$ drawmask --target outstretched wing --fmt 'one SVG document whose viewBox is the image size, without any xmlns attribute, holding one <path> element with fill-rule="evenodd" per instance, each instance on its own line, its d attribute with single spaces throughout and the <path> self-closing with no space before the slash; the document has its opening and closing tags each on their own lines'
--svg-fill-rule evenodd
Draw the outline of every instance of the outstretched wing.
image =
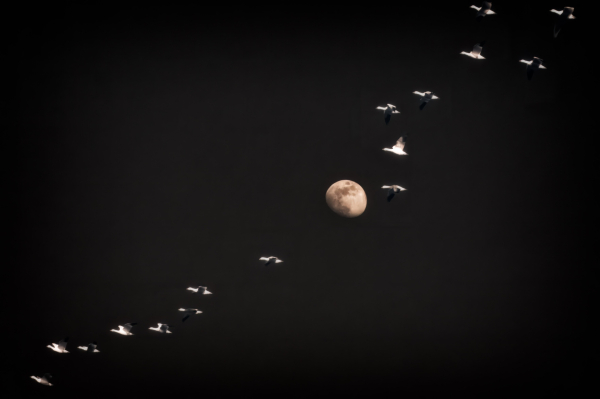
<svg viewBox="0 0 600 399">
<path fill-rule="evenodd" d="M 527 69 L 527 76 L 528 80 L 531 80 L 533 75 L 534 70 L 533 69 L 531 66 L 528 66 Z"/>
<path fill-rule="evenodd" d="M 422 110 L 423 110 L 423 109 L 427 104 L 428 103 L 424 101 L 420 104 L 419 109 Z"/>
<path fill-rule="evenodd" d="M 182 321 L 185 322 L 190 316 L 190 314 L 186 314 L 183 318 Z"/>
<path fill-rule="evenodd" d="M 58 342 L 58 348 L 62 351 L 64 351 L 66 348 L 68 340 L 68 337 L 67 337 Z"/>
<path fill-rule="evenodd" d="M 385 114 L 384 118 L 386 125 L 388 124 L 391 118 L 391 114 Z"/>
</svg>

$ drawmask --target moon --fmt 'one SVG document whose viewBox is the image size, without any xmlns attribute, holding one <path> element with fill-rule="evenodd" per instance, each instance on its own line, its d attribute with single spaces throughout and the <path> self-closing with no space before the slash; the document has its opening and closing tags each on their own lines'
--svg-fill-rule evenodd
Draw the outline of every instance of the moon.
<svg viewBox="0 0 600 399">
<path fill-rule="evenodd" d="M 365 211 L 367 203 L 366 193 L 360 185 L 350 180 L 340 180 L 330 186 L 326 193 L 326 201 L 331 210 L 341 216 L 348 218 L 353 218 L 359 216 Z"/>
</svg>

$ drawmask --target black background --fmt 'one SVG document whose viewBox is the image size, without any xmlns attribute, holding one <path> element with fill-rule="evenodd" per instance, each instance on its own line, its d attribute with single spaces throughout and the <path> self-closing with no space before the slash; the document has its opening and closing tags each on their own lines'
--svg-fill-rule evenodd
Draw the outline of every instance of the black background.
<svg viewBox="0 0 600 399">
<path fill-rule="evenodd" d="M 598 358 L 598 344 L 591 340 L 591 299 L 597 286 L 594 274 L 597 265 L 587 257 L 594 244 L 591 201 L 597 167 L 592 144 L 595 72 L 585 41 L 597 17 L 589 10 L 575 6 L 575 16 L 554 40 L 552 8 L 562 9 L 562 4 L 522 2 L 519 8 L 494 2 L 496 14 L 477 23 L 469 3 L 392 5 L 372 2 L 362 6 L 313 7 L 287 3 L 274 8 L 226 5 L 219 7 L 172 5 L 131 7 L 67 3 L 23 10 L 6 17 L 13 26 L 8 54 L 15 73 L 10 75 L 9 125 L 19 142 L 9 152 L 18 158 L 10 170 L 15 226 L 9 246 L 17 252 L 6 281 L 5 307 L 11 310 L 11 371 L 3 376 L 4 389 L 14 397 L 149 397 L 255 395 L 289 397 L 314 395 L 435 397 L 460 393 L 463 397 L 568 394 L 584 389 Z M 342 178 L 356 181 L 367 191 L 368 207 L 361 217 L 345 220 L 329 210 L 324 199 L 328 186 Z M 547 68 L 528 81 L 521 58 L 542 57 Z M 408 133 L 407 158 L 381 151 Z M 420 111 L 414 91 L 431 90 L 441 98 Z M 377 106 L 392 102 L 400 110 L 387 127 Z M 481 62 L 458 54 L 487 39 Z M 69 354 L 57 354 L 44 347 L 69 335 Z M 398 184 L 408 189 L 388 204 L 383 184 Z M 119 324 L 138 321 L 130 338 L 108 332 Z M 182 323 L 178 307 L 197 307 L 205 312 Z M 28 376 L 53 373 L 53 388 L 37 384 Z M 280 257 L 285 263 L 265 268 L 257 259 L 268 254 Z M 158 322 L 171 324 L 172 335 L 161 335 L 147 329 Z M 190 285 L 206 285 L 213 295 L 200 297 L 185 290 Z M 96 340 L 100 354 L 88 355 L 75 348 Z"/>
</svg>

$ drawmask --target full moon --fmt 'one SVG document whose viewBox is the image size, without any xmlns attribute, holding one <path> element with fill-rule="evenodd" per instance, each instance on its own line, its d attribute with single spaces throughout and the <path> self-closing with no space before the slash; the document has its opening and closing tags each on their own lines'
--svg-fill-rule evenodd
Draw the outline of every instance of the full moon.
<svg viewBox="0 0 600 399">
<path fill-rule="evenodd" d="M 330 186 L 326 193 L 326 201 L 328 205 L 333 211 L 341 216 L 349 218 L 360 216 L 364 211 L 366 209 L 367 201 L 366 193 L 360 185 L 350 180 L 341 180 Z"/>
</svg>

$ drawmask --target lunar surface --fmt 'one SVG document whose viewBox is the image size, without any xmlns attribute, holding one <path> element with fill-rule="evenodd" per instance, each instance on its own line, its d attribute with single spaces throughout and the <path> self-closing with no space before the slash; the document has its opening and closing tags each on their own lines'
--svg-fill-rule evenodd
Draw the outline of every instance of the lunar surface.
<svg viewBox="0 0 600 399">
<path fill-rule="evenodd" d="M 333 211 L 341 216 L 349 218 L 360 216 L 364 211 L 366 209 L 367 201 L 366 193 L 360 185 L 350 180 L 342 180 L 331 185 L 326 194 L 326 201 L 328 205 Z"/>
</svg>

